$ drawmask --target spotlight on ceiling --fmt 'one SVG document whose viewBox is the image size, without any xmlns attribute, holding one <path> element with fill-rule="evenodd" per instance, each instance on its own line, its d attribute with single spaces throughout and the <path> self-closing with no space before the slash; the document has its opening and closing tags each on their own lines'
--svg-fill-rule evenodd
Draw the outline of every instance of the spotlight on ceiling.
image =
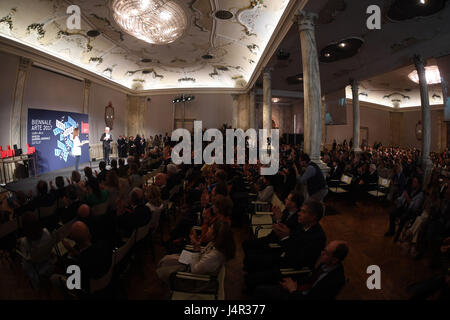
<svg viewBox="0 0 450 320">
<path fill-rule="evenodd" d="M 340 42 L 342 43 L 339 43 L 339 47 L 342 48 L 344 48 L 348 45 L 344 42 Z"/>
<path fill-rule="evenodd" d="M 278 98 L 272 98 L 272 102 L 275 103 L 277 103 L 281 100 Z"/>
<path fill-rule="evenodd" d="M 100 32 L 97 30 L 89 30 L 86 34 L 88 35 L 86 36 L 92 37 L 96 37 L 100 35 Z"/>
<path fill-rule="evenodd" d="M 187 96 L 183 95 L 179 97 L 175 97 L 173 100 L 174 105 L 175 103 L 186 102 L 190 102 L 194 100 L 195 98 L 195 96 L 189 95 L 191 96 Z"/>
<path fill-rule="evenodd" d="M 331 57 L 331 54 L 330 53 L 326 53 L 323 55 L 327 58 Z"/>
<path fill-rule="evenodd" d="M 426 5 L 427 3 L 427 1 L 425 0 L 419 0 L 419 4 L 422 5 Z"/>
</svg>

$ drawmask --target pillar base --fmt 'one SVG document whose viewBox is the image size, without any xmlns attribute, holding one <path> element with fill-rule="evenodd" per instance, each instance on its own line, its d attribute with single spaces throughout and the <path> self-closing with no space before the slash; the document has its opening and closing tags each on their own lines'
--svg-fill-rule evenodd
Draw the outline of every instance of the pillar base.
<svg viewBox="0 0 450 320">
<path fill-rule="evenodd" d="M 361 153 L 362 151 L 362 149 L 358 147 L 359 148 L 353 148 L 353 151 L 356 153 Z"/>
</svg>

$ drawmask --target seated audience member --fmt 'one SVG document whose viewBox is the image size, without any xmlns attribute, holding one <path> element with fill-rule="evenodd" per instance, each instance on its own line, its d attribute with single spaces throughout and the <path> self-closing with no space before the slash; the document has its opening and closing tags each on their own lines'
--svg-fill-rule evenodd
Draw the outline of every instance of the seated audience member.
<svg viewBox="0 0 450 320">
<path fill-rule="evenodd" d="M 30 211 L 34 211 L 34 208 L 33 203 L 27 196 L 23 191 L 18 191 L 16 194 L 16 198 L 14 202 L 13 201 L 14 207 L 14 217 L 18 217 L 24 214 L 25 212 Z"/>
<path fill-rule="evenodd" d="M 61 176 L 59 176 L 55 178 L 56 189 L 54 186 L 52 181 L 50 181 L 50 185 L 51 191 L 54 195 L 58 202 L 62 204 L 62 201 L 65 193 L 64 184 L 64 178 Z"/>
<path fill-rule="evenodd" d="M 104 188 L 108 193 L 108 200 L 109 206 L 112 210 L 116 210 L 117 204 L 118 199 L 119 201 L 120 195 L 120 183 L 119 178 L 116 173 L 115 171 L 111 170 L 106 174 L 106 179 L 104 184 Z"/>
<path fill-rule="evenodd" d="M 92 168 L 86 166 L 84 169 L 85 179 L 87 182 L 89 179 L 96 178 L 93 175 L 93 173 Z"/>
<path fill-rule="evenodd" d="M 49 207 L 53 205 L 55 203 L 56 199 L 54 195 L 53 194 L 48 192 L 48 185 L 46 181 L 40 180 L 37 185 L 37 195 L 35 196 L 33 200 L 33 204 L 35 208 L 44 207 Z"/>
<path fill-rule="evenodd" d="M 180 183 L 180 177 L 179 177 L 177 168 L 175 164 L 168 164 L 167 167 L 166 187 L 167 187 L 169 191 L 169 193 L 172 188 Z"/>
<path fill-rule="evenodd" d="M 86 182 L 88 193 L 86 199 L 87 204 L 90 206 L 94 206 L 108 201 L 108 191 L 100 188 L 100 187 L 99 183 L 97 179 L 92 177 L 92 178 L 88 179 L 87 184 Z"/>
<path fill-rule="evenodd" d="M 258 193 L 257 197 L 257 201 L 268 202 L 270 202 L 274 193 L 273 179 L 272 176 L 263 176 L 262 180 L 262 184 L 258 185 L 257 186 Z"/>
<path fill-rule="evenodd" d="M 53 259 L 51 250 L 53 241 L 51 236 L 47 229 L 43 228 L 42 227 L 36 214 L 32 212 L 26 212 L 23 216 L 22 220 L 24 237 L 18 240 L 18 250 L 21 254 L 23 256 L 22 263 L 24 270 L 29 277 L 34 288 L 38 287 L 41 276 L 50 277 L 53 269 Z"/>
<path fill-rule="evenodd" d="M 130 193 L 130 207 L 125 208 L 124 212 L 118 212 L 117 225 L 122 234 L 127 237 L 131 235 L 133 231 L 148 224 L 151 219 L 152 214 L 149 208 L 145 205 L 144 200 L 144 194 L 142 189 L 138 188 L 134 188 Z"/>
<path fill-rule="evenodd" d="M 128 169 L 126 165 L 125 164 L 125 160 L 121 158 L 119 160 L 119 166 L 118 171 L 119 177 L 124 177 L 122 178 L 128 177 Z"/>
<path fill-rule="evenodd" d="M 78 171 L 74 170 L 71 175 L 71 180 L 70 180 L 67 178 L 68 183 L 74 185 L 76 189 L 78 196 L 78 198 L 82 201 L 84 201 L 86 196 L 86 190 L 84 186 L 84 184 L 81 180 L 81 175 Z"/>
<path fill-rule="evenodd" d="M 99 168 L 100 172 L 97 174 L 97 178 L 99 182 L 100 183 L 104 182 L 106 178 L 108 171 L 106 168 L 106 162 L 104 161 L 100 161 L 99 164 Z"/>
<path fill-rule="evenodd" d="M 77 191 L 75 185 L 70 184 L 72 185 L 68 185 L 65 189 L 65 194 L 64 199 L 65 207 L 63 211 L 62 209 L 61 216 L 61 222 L 64 224 L 70 221 L 75 218 L 76 218 L 78 209 L 81 204 L 81 202 L 78 197 Z"/>
<path fill-rule="evenodd" d="M 421 212 L 422 206 L 424 199 L 424 195 L 421 189 L 421 185 L 418 177 L 413 177 L 410 188 L 409 186 L 396 201 L 396 206 L 391 212 L 389 216 L 389 228 L 385 235 L 386 236 L 393 236 L 395 233 L 394 241 L 397 241 L 400 234 L 403 228 L 407 221 L 411 219 L 415 219 Z M 397 232 L 395 232 L 395 223 L 397 218 L 401 219 L 400 220 Z"/>
<path fill-rule="evenodd" d="M 107 273 L 112 263 L 112 249 L 105 241 L 99 241 L 94 244 L 91 240 L 91 234 L 89 228 L 81 221 L 77 221 L 72 225 L 69 238 L 75 242 L 75 246 L 73 248 L 67 240 L 63 240 L 63 244 L 69 252 L 69 258 L 72 260 L 71 264 L 75 264 L 80 267 L 81 275 L 81 287 L 83 291 L 89 293 L 90 291 L 90 279 L 99 279 Z"/>
<path fill-rule="evenodd" d="M 218 221 L 209 227 L 206 237 L 207 244 L 205 248 L 201 250 L 200 246 L 193 238 L 194 248 L 194 252 L 191 263 L 187 265 L 178 262 L 180 256 L 179 254 L 167 255 L 159 262 L 157 270 L 158 277 L 163 281 L 168 284 L 170 275 L 175 272 L 182 271 L 190 272 L 195 274 L 210 275 L 217 275 L 223 265 L 229 260 L 234 258 L 236 249 L 232 232 L 230 226 L 222 222 Z"/>
<path fill-rule="evenodd" d="M 169 199 L 169 190 L 166 185 L 167 177 L 167 175 L 163 173 L 158 173 L 155 177 L 155 185 L 158 186 L 158 187 L 160 191 L 162 200 L 164 201 Z"/>
<path fill-rule="evenodd" d="M 260 299 L 283 300 L 287 299 L 292 300 L 331 300 L 336 298 L 342 288 L 345 284 L 346 280 L 342 263 L 348 253 L 348 246 L 346 242 L 334 240 L 330 242 L 323 250 L 314 268 L 311 273 L 305 280 L 300 283 L 290 278 L 284 278 L 278 286 L 264 286 L 258 287 L 255 291 L 254 297 Z"/>
<path fill-rule="evenodd" d="M 119 175 L 118 164 L 117 160 L 116 159 L 112 159 L 111 162 L 111 167 L 110 171 L 114 171 L 117 175 Z"/>
<path fill-rule="evenodd" d="M 303 197 L 299 194 L 295 193 L 290 193 L 285 202 L 285 209 L 282 213 L 279 207 L 275 206 L 273 208 L 273 214 L 274 224 L 284 224 L 292 231 L 296 229 L 298 225 L 298 212 L 302 205 L 304 201 Z M 281 239 L 280 239 L 275 231 L 272 231 L 269 235 L 256 239 L 247 241 L 243 243 L 243 249 L 246 254 L 252 251 L 259 251 L 263 249 L 267 249 L 268 243 L 279 243 Z"/>
<path fill-rule="evenodd" d="M 140 175 L 139 174 L 139 168 L 137 164 L 135 163 L 131 163 L 129 167 L 129 177 L 130 187 L 133 188 L 139 188 L 142 186 L 143 180 L 142 176 Z"/>
<path fill-rule="evenodd" d="M 309 200 L 304 202 L 298 214 L 298 226 L 292 232 L 285 224 L 275 224 L 273 230 L 280 240 L 280 249 L 274 249 L 270 248 L 262 252 L 250 253 L 244 257 L 244 267 L 248 272 L 246 279 L 247 289 L 251 290 L 260 284 L 269 283 L 280 280 L 280 268 L 312 268 L 324 247 L 326 242 L 326 236 L 319 222 L 323 214 L 323 206 L 320 202 Z"/>
<path fill-rule="evenodd" d="M 403 192 L 406 186 L 406 178 L 403 172 L 403 168 L 401 164 L 397 164 L 395 168 L 395 172 L 393 176 L 391 178 L 391 184 L 388 196 L 387 197 L 388 200 L 394 200 L 396 199 L 403 194 Z"/>
<path fill-rule="evenodd" d="M 151 230 L 155 230 L 159 224 L 160 215 L 164 209 L 164 205 L 161 199 L 160 192 L 157 186 L 153 185 L 149 185 L 145 190 L 145 198 L 147 201 L 146 205 L 150 210 L 152 215 L 151 222 Z"/>
</svg>

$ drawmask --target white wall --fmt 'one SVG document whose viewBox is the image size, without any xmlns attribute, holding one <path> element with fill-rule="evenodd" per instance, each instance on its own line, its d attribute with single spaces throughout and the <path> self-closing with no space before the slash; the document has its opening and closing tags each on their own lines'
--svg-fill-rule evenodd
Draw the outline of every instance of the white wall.
<svg viewBox="0 0 450 320">
<path fill-rule="evenodd" d="M 224 123 L 230 125 L 232 120 L 232 98 L 230 94 L 194 94 L 195 98 L 192 102 L 186 103 L 185 112 L 185 118 L 190 119 L 201 120 L 203 128 L 221 128 Z M 170 94 L 165 95 L 158 95 L 150 96 L 151 101 L 147 105 L 147 109 L 145 115 L 145 136 L 159 134 L 165 134 L 166 131 L 171 135 L 173 120 L 173 99 L 180 95 Z M 175 117 L 182 119 L 183 102 L 176 105 L 176 112 Z M 135 135 L 135 133 L 129 133 L 129 135 Z"/>
<path fill-rule="evenodd" d="M 372 146 L 375 141 L 380 141 L 385 145 L 390 145 L 390 120 L 389 111 L 375 109 L 362 106 L 360 108 L 360 127 L 368 127 L 368 131 L 369 135 L 368 144 Z M 330 125 L 326 126 L 326 144 L 331 144 L 335 138 L 338 143 L 342 143 L 345 138 L 348 142 L 353 136 L 353 108 L 350 100 L 347 103 L 347 124 L 343 125 Z"/>
<path fill-rule="evenodd" d="M 422 140 L 417 140 L 415 132 L 417 123 L 422 120 L 422 116 L 421 111 L 412 111 L 408 112 L 403 112 L 403 138 L 405 147 L 415 147 L 421 150 L 422 146 Z M 438 150 L 439 128 L 438 121 L 439 113 L 444 112 L 441 110 L 432 110 L 431 113 L 431 138 L 430 151 L 435 152 L 440 151 Z"/>
<path fill-rule="evenodd" d="M 11 110 L 13 102 L 14 89 L 19 58 L 16 56 L 0 52 L 0 68 L 2 76 L 0 78 L 0 110 L 1 114 L 0 121 L 0 144 L 3 148 L 3 150 L 6 150 L 6 146 L 10 144 L 10 136 Z"/>
<path fill-rule="evenodd" d="M 26 83 L 24 93 L 22 113 L 21 119 L 22 123 L 22 145 L 26 147 L 27 139 L 27 128 L 28 110 L 29 108 L 82 113 L 83 104 L 82 99 L 82 95 L 83 85 L 82 81 L 77 80 L 52 72 L 35 67 L 30 67 L 29 74 Z"/>
<path fill-rule="evenodd" d="M 106 125 L 104 118 L 105 112 L 105 108 L 110 101 L 114 109 L 114 124 L 112 132 L 113 136 L 115 142 L 120 135 L 125 135 L 127 123 L 127 98 L 126 94 L 114 90 L 92 82 L 90 90 L 89 111 L 90 135 L 90 144 L 95 144 L 100 143 L 100 137 L 103 132 Z"/>
</svg>

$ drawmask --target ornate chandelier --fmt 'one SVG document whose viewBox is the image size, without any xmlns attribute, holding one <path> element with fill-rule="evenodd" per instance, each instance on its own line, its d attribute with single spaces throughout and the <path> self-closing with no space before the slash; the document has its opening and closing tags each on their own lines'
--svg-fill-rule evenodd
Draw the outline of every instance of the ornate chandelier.
<svg viewBox="0 0 450 320">
<path fill-rule="evenodd" d="M 165 44 L 172 43 L 182 35 L 187 26 L 187 18 L 183 9 L 175 1 L 167 0 L 113 0 L 111 5 L 113 12 L 113 16 L 115 20 L 125 32 L 137 38 L 153 44 Z"/>
</svg>

